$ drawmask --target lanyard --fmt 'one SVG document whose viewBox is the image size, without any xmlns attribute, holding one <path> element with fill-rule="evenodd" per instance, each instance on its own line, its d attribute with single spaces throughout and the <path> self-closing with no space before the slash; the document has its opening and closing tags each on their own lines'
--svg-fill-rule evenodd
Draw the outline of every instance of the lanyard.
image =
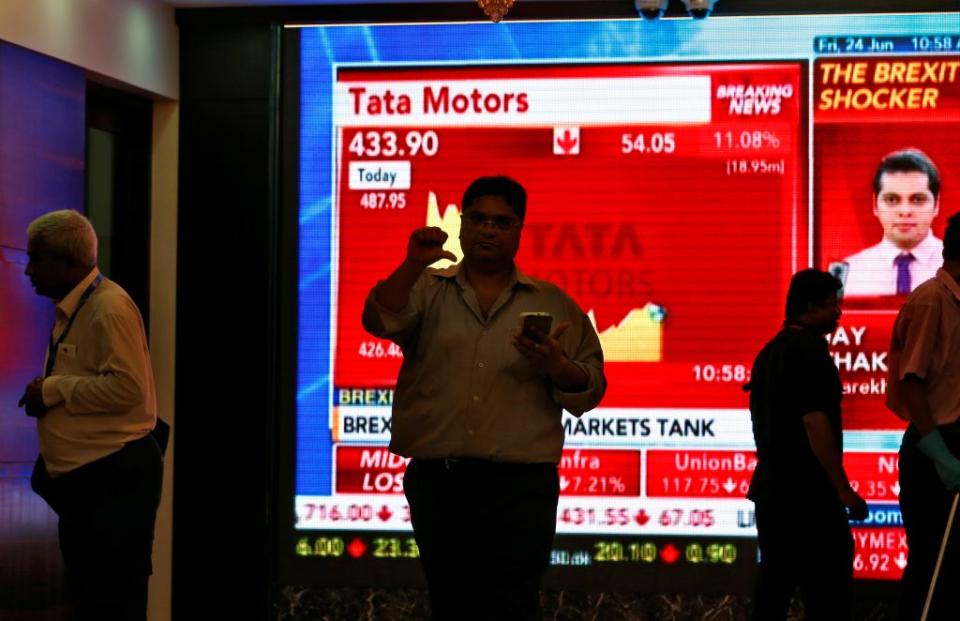
<svg viewBox="0 0 960 621">
<path fill-rule="evenodd" d="M 69 318 L 65 328 L 55 343 L 51 332 L 49 343 L 46 367 L 44 377 L 50 377 L 55 363 L 56 355 L 60 345 L 65 339 L 69 332 L 73 324 L 76 317 L 87 300 L 94 291 L 100 284 L 104 278 L 103 274 L 99 273 L 95 279 L 84 291 L 79 298 L 78 303 L 74 311 Z"/>
</svg>

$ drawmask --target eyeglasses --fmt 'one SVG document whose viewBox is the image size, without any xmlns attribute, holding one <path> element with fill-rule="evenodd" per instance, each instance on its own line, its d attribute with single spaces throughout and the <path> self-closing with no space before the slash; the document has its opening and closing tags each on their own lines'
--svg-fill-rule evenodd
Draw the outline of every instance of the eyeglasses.
<svg viewBox="0 0 960 621">
<path fill-rule="evenodd" d="M 478 229 L 487 224 L 491 224 L 497 229 L 504 232 L 516 227 L 521 227 L 523 223 L 518 220 L 509 216 L 487 216 L 479 212 L 468 211 L 461 214 L 462 222 L 466 223 L 469 227 Z"/>
</svg>

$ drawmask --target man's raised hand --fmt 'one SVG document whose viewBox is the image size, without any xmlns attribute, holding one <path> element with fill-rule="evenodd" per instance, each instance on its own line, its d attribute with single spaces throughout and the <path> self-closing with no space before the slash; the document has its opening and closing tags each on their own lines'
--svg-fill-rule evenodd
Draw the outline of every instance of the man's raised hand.
<svg viewBox="0 0 960 621">
<path fill-rule="evenodd" d="M 441 259 L 447 259 L 454 262 L 458 260 L 454 254 L 442 248 L 448 237 L 447 233 L 437 227 L 423 227 L 414 230 L 410 236 L 407 251 L 407 261 L 420 267 L 424 268 Z"/>
</svg>

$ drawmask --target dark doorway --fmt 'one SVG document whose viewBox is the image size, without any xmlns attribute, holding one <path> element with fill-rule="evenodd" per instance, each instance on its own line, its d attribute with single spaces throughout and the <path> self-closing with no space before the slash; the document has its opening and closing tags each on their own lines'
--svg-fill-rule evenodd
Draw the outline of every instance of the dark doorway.
<svg viewBox="0 0 960 621">
<path fill-rule="evenodd" d="M 86 97 L 86 213 L 93 223 L 99 237 L 99 267 L 106 275 L 121 285 L 130 295 L 139 308 L 145 323 L 149 324 L 150 194 L 152 119 L 152 102 L 146 98 L 88 81 Z"/>
</svg>

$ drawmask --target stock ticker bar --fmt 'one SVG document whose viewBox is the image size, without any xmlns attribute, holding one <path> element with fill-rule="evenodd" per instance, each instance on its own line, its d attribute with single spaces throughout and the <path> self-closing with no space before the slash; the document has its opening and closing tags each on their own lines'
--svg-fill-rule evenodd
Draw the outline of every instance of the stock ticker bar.
<svg viewBox="0 0 960 621">
<path fill-rule="evenodd" d="M 753 451 L 675 450 L 598 450 L 565 449 L 560 463 L 561 497 L 557 518 L 557 533 L 574 535 L 639 536 L 684 536 L 696 531 L 715 537 L 735 537 L 750 533 L 754 527 L 752 504 L 743 499 L 756 461 Z M 333 498 L 299 498 L 297 512 L 300 528 L 348 528 L 392 533 L 409 528 L 410 512 L 402 493 L 402 479 L 408 460 L 391 453 L 383 446 L 342 446 L 337 446 L 337 495 Z M 884 453 L 852 452 L 844 457 L 853 484 L 870 503 L 870 517 L 855 525 L 855 545 L 864 571 L 894 573 L 903 569 L 898 564 L 904 542 L 896 529 L 902 525 L 896 500 L 898 493 L 896 456 Z M 323 556 L 313 548 L 301 550 L 303 556 Z M 319 538 L 322 551 L 328 539 Z"/>
<path fill-rule="evenodd" d="M 745 553 L 740 541 L 727 539 L 701 539 L 685 537 L 662 540 L 635 538 L 596 538 L 582 537 L 574 539 L 561 537 L 550 554 L 550 565 L 556 567 L 583 567 L 612 564 L 633 564 L 663 568 L 704 565 L 723 565 L 730 566 L 754 561 L 752 551 Z M 300 537 L 295 543 L 295 555 L 308 558 L 357 560 L 372 559 L 394 561 L 419 559 L 419 549 L 414 538 L 405 533 L 388 533 L 369 536 L 344 532 L 324 535 Z M 465 555 L 483 554 L 482 550 L 473 549 L 469 542 L 464 542 Z M 875 557 L 866 556 L 863 562 L 873 567 L 885 562 Z"/>
<path fill-rule="evenodd" d="M 561 496 L 577 497 L 716 498 L 741 499 L 745 497 L 757 461 L 754 451 L 733 450 L 613 449 L 582 449 L 568 448 L 563 451 L 559 467 Z M 343 494 L 402 494 L 402 482 L 408 459 L 392 453 L 384 446 L 354 446 L 338 445 L 336 449 L 336 492 Z M 895 502 L 899 494 L 897 454 L 879 452 L 849 451 L 844 454 L 844 464 L 853 487 L 869 502 Z"/>
</svg>

